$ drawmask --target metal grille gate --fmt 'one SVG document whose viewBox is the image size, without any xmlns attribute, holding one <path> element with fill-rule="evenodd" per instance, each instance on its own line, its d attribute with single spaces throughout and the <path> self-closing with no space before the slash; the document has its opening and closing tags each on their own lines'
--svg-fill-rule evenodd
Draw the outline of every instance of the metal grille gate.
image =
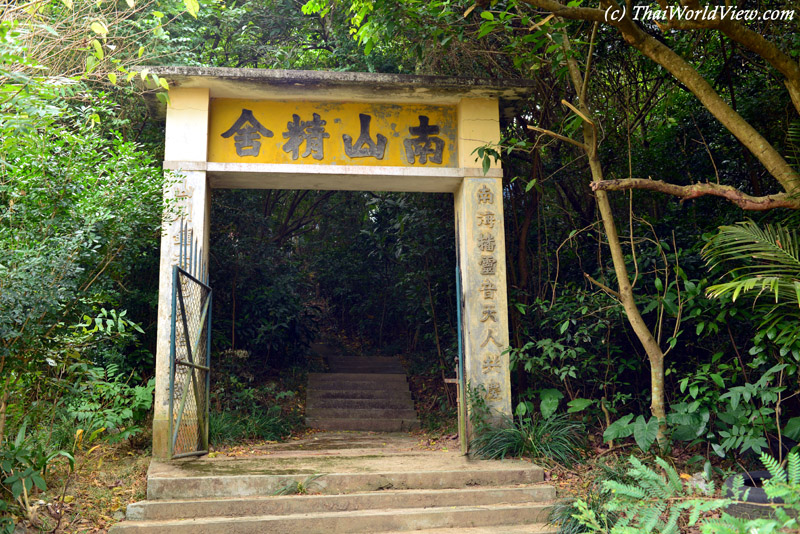
<svg viewBox="0 0 800 534">
<path fill-rule="evenodd" d="M 170 397 L 169 412 L 170 430 L 169 457 L 174 458 L 207 454 L 208 448 L 211 312 L 212 292 L 207 283 L 207 275 L 196 241 L 183 237 L 192 230 L 185 231 L 181 224 L 181 249 L 179 264 L 173 267 L 173 287 L 170 362 Z"/>
</svg>

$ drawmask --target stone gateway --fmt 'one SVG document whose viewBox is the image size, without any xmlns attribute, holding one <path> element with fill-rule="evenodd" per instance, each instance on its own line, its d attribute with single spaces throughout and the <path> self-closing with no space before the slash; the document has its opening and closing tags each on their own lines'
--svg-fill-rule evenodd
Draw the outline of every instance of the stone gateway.
<svg viewBox="0 0 800 534">
<path fill-rule="evenodd" d="M 459 378 L 461 386 L 459 425 L 462 435 L 466 429 L 465 386 L 479 390 L 490 407 L 501 414 L 511 414 L 508 348 L 508 333 L 502 171 L 495 162 L 485 171 L 476 159 L 477 148 L 500 143 L 500 108 L 531 93 L 526 82 L 356 73 L 177 67 L 152 69 L 171 84 L 166 114 L 165 169 L 176 172 L 180 179 L 165 192 L 181 209 L 181 214 L 165 222 L 161 245 L 153 452 L 156 457 L 171 456 L 171 344 L 176 342 L 172 327 L 174 268 L 181 258 L 180 246 L 192 238 L 195 262 L 208 266 L 209 211 L 213 188 L 298 189 L 439 192 L 453 193 L 460 311 L 460 349 Z"/>
</svg>

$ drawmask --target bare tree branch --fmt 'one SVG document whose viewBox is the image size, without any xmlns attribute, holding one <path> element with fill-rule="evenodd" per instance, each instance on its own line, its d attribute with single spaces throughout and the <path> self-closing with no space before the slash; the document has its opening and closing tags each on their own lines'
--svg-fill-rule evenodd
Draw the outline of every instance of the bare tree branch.
<svg viewBox="0 0 800 534">
<path fill-rule="evenodd" d="M 530 125 L 527 126 L 528 129 L 542 133 L 560 140 L 571 144 L 585 150 L 587 149 L 586 145 L 580 142 L 570 138 L 549 130 L 537 127 Z"/>
<path fill-rule="evenodd" d="M 665 193 L 686 200 L 707 196 L 715 196 L 727 199 L 744 210 L 755 211 L 764 211 L 776 208 L 800 209 L 800 197 L 792 197 L 786 193 L 782 193 L 758 197 L 749 195 L 731 186 L 707 182 L 683 186 L 668 183 L 663 181 L 640 178 L 630 178 L 626 179 L 616 179 L 590 183 L 592 191 L 617 191 L 635 189 L 641 189 Z"/>
</svg>

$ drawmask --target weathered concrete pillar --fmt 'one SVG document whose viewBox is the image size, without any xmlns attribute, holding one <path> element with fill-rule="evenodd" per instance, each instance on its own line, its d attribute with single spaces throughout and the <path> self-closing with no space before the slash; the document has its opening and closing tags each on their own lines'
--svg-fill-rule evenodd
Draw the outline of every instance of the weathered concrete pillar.
<svg viewBox="0 0 800 534">
<path fill-rule="evenodd" d="M 506 282 L 506 264 L 503 207 L 502 180 L 494 163 L 488 175 L 484 175 L 473 151 L 478 147 L 500 141 L 497 101 L 489 99 L 463 99 L 458 107 L 459 123 L 459 152 L 460 166 L 470 171 L 455 194 L 455 212 L 458 258 L 461 277 L 463 346 L 465 365 L 465 378 L 470 389 L 482 388 L 484 398 L 495 415 L 511 413 L 511 399 L 508 355 L 501 354 L 509 345 Z"/>
<path fill-rule="evenodd" d="M 170 103 L 167 109 L 165 155 L 164 169 L 175 170 L 179 180 L 167 184 L 164 194 L 165 199 L 173 199 L 174 205 L 168 200 L 161 239 L 157 339 L 155 374 L 156 379 L 153 430 L 153 456 L 161 458 L 167 457 L 169 448 L 169 385 L 173 266 L 178 263 L 180 243 L 180 227 L 182 219 L 184 226 L 184 241 L 196 241 L 200 249 L 198 256 L 208 266 L 208 253 L 210 194 L 206 173 L 209 102 L 209 90 L 205 88 L 174 88 L 169 93 Z"/>
</svg>

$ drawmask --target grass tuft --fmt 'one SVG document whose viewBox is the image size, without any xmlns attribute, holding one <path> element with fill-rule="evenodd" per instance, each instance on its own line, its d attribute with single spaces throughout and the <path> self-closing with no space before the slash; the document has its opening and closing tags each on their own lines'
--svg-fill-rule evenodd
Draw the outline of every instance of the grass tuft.
<svg viewBox="0 0 800 534">
<path fill-rule="evenodd" d="M 279 406 L 274 406 L 264 412 L 242 413 L 230 411 L 210 412 L 209 439 L 211 445 L 216 446 L 236 443 L 241 440 L 254 439 L 279 441 L 291 433 L 292 423 L 282 414 Z"/>
<path fill-rule="evenodd" d="M 481 458 L 492 459 L 527 456 L 536 459 L 549 459 L 568 467 L 580 458 L 585 448 L 584 438 L 586 429 L 582 423 L 569 419 L 564 413 L 547 418 L 521 418 L 517 420 L 506 417 L 500 426 L 486 426 L 478 430 L 470 445 L 470 449 L 473 455 Z"/>
</svg>

